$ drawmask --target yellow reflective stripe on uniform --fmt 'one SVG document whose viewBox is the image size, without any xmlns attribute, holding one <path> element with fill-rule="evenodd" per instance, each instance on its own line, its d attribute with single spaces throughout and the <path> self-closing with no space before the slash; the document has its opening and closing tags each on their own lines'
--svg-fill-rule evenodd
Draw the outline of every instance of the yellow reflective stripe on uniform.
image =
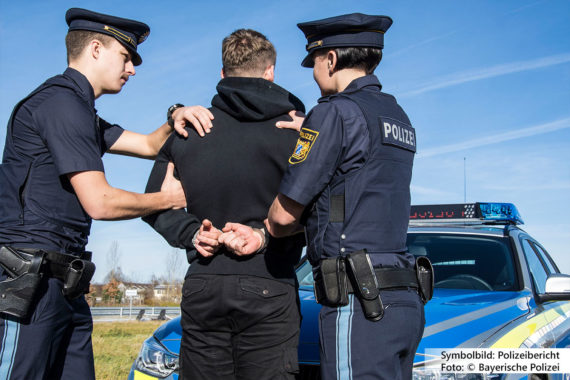
<svg viewBox="0 0 570 380">
<path fill-rule="evenodd" d="M 158 378 L 150 376 L 141 372 L 134 370 L 134 380 L 157 380 Z"/>
<path fill-rule="evenodd" d="M 550 331 L 564 321 L 565 319 L 570 318 L 570 302 L 567 302 L 562 305 L 548 310 L 537 315 L 536 315 L 525 322 L 514 328 L 507 333 L 491 346 L 491 348 L 518 348 L 522 346 L 525 341 L 530 340 L 528 341 L 536 340 L 546 332 Z M 533 339 L 535 334 L 540 336 Z M 563 314 L 560 313 L 560 308 Z"/>
</svg>

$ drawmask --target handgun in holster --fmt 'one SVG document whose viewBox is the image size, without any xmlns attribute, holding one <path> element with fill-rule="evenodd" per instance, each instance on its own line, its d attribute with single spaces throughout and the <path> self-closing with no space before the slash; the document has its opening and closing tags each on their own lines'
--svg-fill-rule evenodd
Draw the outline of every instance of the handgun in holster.
<svg viewBox="0 0 570 380">
<path fill-rule="evenodd" d="M 339 257 L 330 258 L 321 260 L 319 269 L 316 274 L 314 290 L 316 299 L 319 304 L 333 307 L 344 306 L 348 305 L 348 290 L 346 270 L 344 258 L 339 256 Z"/>
<path fill-rule="evenodd" d="M 44 253 L 40 251 L 32 253 L 28 253 L 17 250 L 10 247 L 2 246 L 0 249 L 0 265 L 6 274 L 8 278 L 0 283 L 0 313 L 5 313 L 20 318 L 27 318 L 39 286 L 42 275 L 40 271 L 44 258 Z"/>
<path fill-rule="evenodd" d="M 419 287 L 418 291 L 423 302 L 425 304 L 431 299 L 433 295 L 434 283 L 434 272 L 432 264 L 428 258 L 424 256 L 421 256 L 416 259 L 416 275 Z"/>
<path fill-rule="evenodd" d="M 365 249 L 346 254 L 347 269 L 348 275 L 354 292 L 359 300 L 366 318 L 372 321 L 377 321 L 383 318 L 384 309 L 379 290 L 376 275 L 368 254 Z"/>
</svg>

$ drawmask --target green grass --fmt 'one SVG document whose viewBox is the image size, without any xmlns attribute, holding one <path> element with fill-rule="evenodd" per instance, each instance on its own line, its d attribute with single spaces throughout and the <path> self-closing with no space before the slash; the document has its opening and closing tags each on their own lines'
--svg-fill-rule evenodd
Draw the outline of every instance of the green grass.
<svg viewBox="0 0 570 380">
<path fill-rule="evenodd" d="M 95 365 L 96 379 L 101 380 L 126 380 L 131 367 L 140 350 L 143 341 L 151 335 L 154 330 L 165 321 L 130 321 L 128 322 L 108 322 L 94 323 L 93 335 L 92 336 Z"/>
</svg>

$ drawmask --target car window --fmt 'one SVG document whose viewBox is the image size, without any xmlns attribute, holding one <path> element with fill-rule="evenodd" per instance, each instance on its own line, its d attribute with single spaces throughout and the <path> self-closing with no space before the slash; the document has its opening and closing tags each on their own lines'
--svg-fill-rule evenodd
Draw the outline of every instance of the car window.
<svg viewBox="0 0 570 380">
<path fill-rule="evenodd" d="M 546 270 L 543 264 L 539 259 L 529 240 L 523 239 L 522 243 L 523 249 L 529 268 L 531 274 L 533 278 L 534 284 L 537 292 L 541 294 L 544 293 L 545 285 L 547 274 Z"/>
<path fill-rule="evenodd" d="M 455 235 L 416 233 L 409 233 L 407 243 L 409 251 L 415 256 L 428 256 L 434 268 L 435 288 L 442 288 L 505 291 L 518 290 L 518 285 L 511 248 L 508 239 L 503 237 L 493 237 L 466 235 Z"/>
<path fill-rule="evenodd" d="M 548 254 L 544 248 L 537 244 L 537 243 L 533 241 L 531 243 L 533 247 L 540 257 L 545 265 L 547 266 L 548 272 L 549 274 L 553 273 L 557 273 L 559 272 L 557 268 Z"/>
<path fill-rule="evenodd" d="M 312 286 L 314 282 L 313 278 L 312 267 L 309 262 L 308 260 L 304 260 L 300 266 L 296 269 L 296 273 L 299 284 L 299 286 Z"/>
<path fill-rule="evenodd" d="M 427 256 L 434 266 L 435 288 L 471 289 L 487 291 L 509 291 L 518 290 L 518 283 L 515 272 L 510 244 L 507 238 L 502 238 L 462 235 L 428 234 L 424 233 L 408 233 L 408 250 L 415 256 Z M 306 261 L 297 268 L 297 276 L 300 286 L 313 286 L 313 277 L 310 263 Z"/>
</svg>

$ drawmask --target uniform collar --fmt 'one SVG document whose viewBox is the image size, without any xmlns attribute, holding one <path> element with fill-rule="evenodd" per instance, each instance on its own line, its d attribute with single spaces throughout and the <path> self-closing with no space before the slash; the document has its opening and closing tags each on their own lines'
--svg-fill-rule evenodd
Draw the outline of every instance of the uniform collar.
<svg viewBox="0 0 570 380">
<path fill-rule="evenodd" d="M 354 79 L 345 89 L 345 90 L 339 93 L 322 97 L 318 99 L 319 103 L 326 101 L 332 97 L 338 96 L 340 94 L 349 94 L 357 91 L 365 87 L 370 86 L 377 86 L 381 91 L 382 86 L 376 76 L 372 74 L 373 75 L 368 75 Z"/>
<path fill-rule="evenodd" d="M 70 67 L 68 67 L 63 74 L 66 77 L 72 80 L 78 88 L 83 97 L 88 103 L 94 109 L 95 101 L 94 91 L 90 83 L 86 77 L 80 72 Z"/>
<path fill-rule="evenodd" d="M 354 79 L 345 89 L 342 93 L 351 93 L 359 90 L 367 86 L 377 86 L 380 90 L 382 87 L 378 79 L 375 75 L 371 74 L 372 75 L 368 75 Z"/>
</svg>

